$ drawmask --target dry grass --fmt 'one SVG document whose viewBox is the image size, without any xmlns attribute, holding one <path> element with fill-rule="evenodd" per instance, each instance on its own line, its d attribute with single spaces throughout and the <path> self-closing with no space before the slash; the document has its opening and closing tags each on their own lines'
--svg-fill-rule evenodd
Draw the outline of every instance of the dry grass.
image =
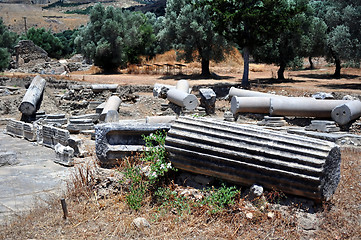
<svg viewBox="0 0 361 240">
<path fill-rule="evenodd" d="M 243 198 L 239 199 L 235 205 L 221 213 L 213 214 L 207 213 L 205 208 L 193 208 L 190 213 L 185 213 L 181 216 L 171 212 L 165 214 L 158 210 L 158 206 L 153 204 L 149 196 L 141 210 L 137 211 L 131 210 L 126 204 L 123 193 L 111 196 L 105 199 L 99 199 L 93 189 L 93 173 L 92 168 L 77 169 L 72 182 L 74 187 L 66 197 L 70 217 L 64 221 L 59 199 L 54 199 L 47 208 L 41 207 L 37 208 L 13 222 L 1 227 L 0 234 L 0 239 L 151 239 L 186 239 L 190 238 L 213 239 L 308 239 L 312 237 L 316 239 L 357 239 L 361 236 L 360 219 L 361 213 L 360 204 L 361 200 L 360 187 L 361 178 L 360 159 L 361 149 L 345 148 L 342 152 L 342 176 L 340 184 L 332 200 L 324 205 L 324 209 L 316 213 L 318 220 L 319 230 L 307 232 L 301 229 L 298 222 L 296 212 L 300 210 L 296 207 L 283 207 L 287 210 L 281 211 L 268 208 L 262 211 L 258 209 L 252 210 L 247 209 L 247 203 Z M 144 217 L 150 222 L 151 228 L 137 229 L 132 225 L 132 220 L 137 217 Z M 253 218 L 249 219 L 245 216 L 248 212 L 253 212 Z M 275 213 L 273 218 L 266 217 L 269 211 Z"/>
</svg>

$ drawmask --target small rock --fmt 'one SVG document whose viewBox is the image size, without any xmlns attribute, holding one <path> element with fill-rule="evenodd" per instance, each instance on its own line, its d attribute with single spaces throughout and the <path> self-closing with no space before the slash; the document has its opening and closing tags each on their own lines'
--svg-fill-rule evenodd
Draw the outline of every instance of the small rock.
<svg viewBox="0 0 361 240">
<path fill-rule="evenodd" d="M 334 99 L 334 96 L 332 94 L 323 92 L 319 92 L 312 95 L 312 97 L 316 99 Z"/>
<path fill-rule="evenodd" d="M 148 221 L 145 218 L 139 217 L 135 219 L 134 219 L 132 223 L 135 227 L 139 229 L 147 227 L 148 229 L 150 226 L 150 225 Z"/>
<path fill-rule="evenodd" d="M 250 200 L 252 200 L 260 197 L 261 195 L 262 197 L 263 191 L 263 187 L 259 185 L 255 184 L 253 185 L 252 185 L 249 191 L 249 196 Z"/>
<path fill-rule="evenodd" d="M 253 213 L 249 212 L 246 214 L 246 218 L 248 219 L 252 219 L 253 217 Z"/>
<path fill-rule="evenodd" d="M 273 219 L 275 215 L 273 212 L 269 212 L 268 211 L 267 216 L 269 219 Z"/>
</svg>

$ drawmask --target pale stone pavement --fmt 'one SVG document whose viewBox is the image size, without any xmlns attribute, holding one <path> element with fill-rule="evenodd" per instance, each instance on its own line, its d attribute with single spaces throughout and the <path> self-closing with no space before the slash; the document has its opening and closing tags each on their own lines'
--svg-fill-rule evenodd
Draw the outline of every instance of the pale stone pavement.
<svg viewBox="0 0 361 240">
<path fill-rule="evenodd" d="M 72 172 L 72 168 L 62 166 L 53 162 L 55 157 L 55 153 L 53 149 L 38 145 L 30 142 L 26 140 L 10 136 L 4 133 L 4 128 L 0 126 L 0 151 L 7 151 L 16 152 L 19 163 L 12 166 L 4 166 L 0 167 L 0 224 L 5 222 L 15 215 L 21 214 L 24 211 L 31 209 L 36 204 L 46 204 L 45 200 L 51 196 L 60 196 L 65 189 L 67 180 Z"/>
</svg>

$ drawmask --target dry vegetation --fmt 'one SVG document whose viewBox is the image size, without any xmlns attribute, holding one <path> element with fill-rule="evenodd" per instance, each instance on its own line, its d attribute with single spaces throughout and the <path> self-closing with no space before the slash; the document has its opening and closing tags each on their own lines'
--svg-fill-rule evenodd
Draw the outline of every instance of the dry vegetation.
<svg viewBox="0 0 361 240">
<path fill-rule="evenodd" d="M 119 182 L 120 189 L 119 194 L 111 195 L 104 199 L 100 199 L 94 189 L 94 173 L 92 167 L 77 168 L 73 178 L 66 198 L 68 205 L 69 215 L 68 219 L 64 221 L 59 198 L 54 199 L 45 207 L 39 207 L 27 214 L 18 218 L 13 222 L 1 227 L 0 239 L 188 239 L 192 238 L 209 239 L 345 239 L 358 239 L 361 234 L 361 211 L 360 207 L 361 197 L 360 191 L 361 169 L 360 149 L 352 148 L 343 148 L 342 153 L 342 177 L 336 193 L 331 201 L 319 206 L 313 215 L 317 218 L 316 230 L 305 231 L 300 225 L 298 216 L 304 212 L 299 204 L 288 205 L 271 204 L 264 210 L 258 208 L 251 210 L 247 207 L 249 203 L 243 198 L 239 197 L 234 205 L 226 208 L 221 212 L 214 214 L 207 213 L 207 208 L 191 208 L 189 212 L 178 214 L 174 211 L 162 213 L 159 205 L 155 204 L 149 196 L 140 210 L 136 211 L 129 208 L 125 200 L 125 191 Z M 151 228 L 136 229 L 131 223 L 135 217 L 144 217 L 150 222 Z M 253 215 L 252 219 L 245 217 L 250 211 Z M 269 211 L 275 214 L 272 218 L 268 215 Z M 168 187 L 173 188 L 174 186 L 171 182 Z"/>
</svg>

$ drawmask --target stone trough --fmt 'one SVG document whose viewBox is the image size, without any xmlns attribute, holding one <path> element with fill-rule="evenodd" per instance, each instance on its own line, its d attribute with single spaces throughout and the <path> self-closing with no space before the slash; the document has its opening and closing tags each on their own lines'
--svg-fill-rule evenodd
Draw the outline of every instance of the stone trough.
<svg viewBox="0 0 361 240">
<path fill-rule="evenodd" d="M 127 156 L 131 156 L 134 152 L 142 152 L 144 149 L 144 145 L 145 143 L 141 135 L 148 135 L 157 131 L 158 130 L 163 130 L 167 131 L 171 128 L 169 124 L 164 124 L 160 123 L 156 124 L 149 124 L 141 122 L 131 121 L 124 121 L 122 122 L 114 123 L 109 123 L 99 124 L 95 126 L 96 148 L 96 152 L 97 156 L 100 161 L 101 166 L 106 167 L 111 167 L 117 164 L 117 160 L 118 161 Z"/>
</svg>

